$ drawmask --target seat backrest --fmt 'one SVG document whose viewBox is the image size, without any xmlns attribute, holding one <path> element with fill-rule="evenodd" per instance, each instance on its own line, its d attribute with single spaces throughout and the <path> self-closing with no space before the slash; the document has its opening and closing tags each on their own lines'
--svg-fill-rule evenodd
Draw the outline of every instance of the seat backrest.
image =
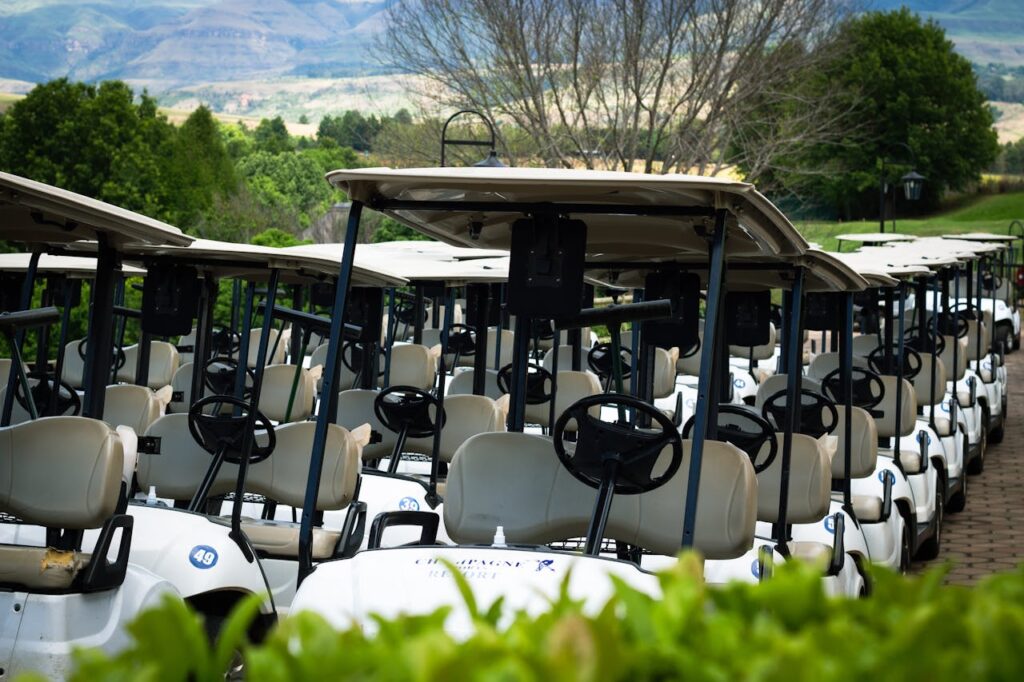
<svg viewBox="0 0 1024 682">
<path fill-rule="evenodd" d="M 828 452 L 819 446 L 818 440 L 805 434 L 793 433 L 792 440 L 789 486 L 787 502 L 787 523 L 815 523 L 828 513 L 830 505 L 831 483 L 831 465 Z M 771 465 L 757 475 L 758 520 L 773 523 L 777 521 L 782 487 L 781 480 L 783 456 L 783 435 L 779 432 L 776 436 L 778 443 L 778 453 Z"/>
<path fill-rule="evenodd" d="M 971 319 L 968 323 L 969 331 L 967 337 L 969 358 L 973 361 L 982 359 L 988 354 L 991 344 L 990 324 L 981 323 L 976 319 Z M 978 352 L 978 329 L 980 324 L 981 330 L 981 337 L 980 356 Z M 990 317 L 991 313 L 985 312 L 986 317 Z"/>
<path fill-rule="evenodd" d="M 878 450 L 878 435 L 875 421 L 866 410 L 852 406 L 851 415 L 851 457 L 850 478 L 864 478 L 873 474 L 875 470 Z M 836 479 L 845 478 L 845 434 L 846 412 L 844 406 L 837 406 L 839 417 L 834 434 L 837 438 L 837 450 L 832 459 L 831 476 Z"/>
<path fill-rule="evenodd" d="M 272 327 L 269 334 L 268 341 L 266 361 L 266 365 L 281 364 L 285 362 L 287 347 L 287 340 L 283 338 L 277 344 L 275 350 L 275 343 L 281 335 L 281 331 L 277 327 Z M 252 328 L 249 333 L 249 343 L 247 363 L 249 367 L 255 367 L 259 349 L 259 345 L 262 332 L 262 328 Z"/>
<path fill-rule="evenodd" d="M 445 527 L 450 537 L 460 543 L 491 543 L 497 525 L 502 525 L 509 543 L 542 544 L 583 536 L 588 529 L 597 492 L 579 481 L 559 463 L 549 438 L 531 434 L 507 432 L 480 434 L 469 439 L 458 449 L 449 470 L 444 509 Z M 726 559 L 740 556 L 752 546 L 757 505 L 755 476 L 747 456 L 730 444 L 706 440 L 702 462 L 694 547 L 708 559 Z M 656 490 L 638 495 L 615 495 L 604 535 L 665 555 L 674 555 L 680 550 L 689 467 L 690 441 L 683 441 L 684 461 L 672 479 Z"/>
<path fill-rule="evenodd" d="M 266 367 L 263 376 L 258 410 L 274 422 L 294 422 L 306 420 L 313 412 L 316 388 L 315 380 L 310 371 L 295 365 L 280 364 Z M 294 399 L 292 395 L 293 384 L 295 388 Z M 296 371 L 299 375 L 296 382 Z M 291 408 L 289 412 L 289 402 L 291 402 Z"/>
<path fill-rule="evenodd" d="M 945 345 L 940 357 L 946 369 L 947 375 L 947 381 L 959 381 L 964 378 L 968 364 L 968 351 L 966 339 L 957 339 L 952 335 L 943 335 Z M 953 363 L 954 350 L 957 354 L 957 363 Z M 958 348 L 954 349 L 954 345 L 957 341 L 960 344 Z"/>
<path fill-rule="evenodd" d="M 410 386 L 424 390 L 428 390 L 434 385 L 438 365 L 437 358 L 426 345 L 412 344 L 394 345 L 392 349 L 389 380 L 391 386 Z"/>
<path fill-rule="evenodd" d="M 377 419 L 374 409 L 374 402 L 379 391 L 364 389 L 350 389 L 338 393 L 337 424 L 349 431 L 353 430 L 364 424 L 370 424 L 372 430 L 381 436 L 381 442 L 368 444 L 363 447 L 362 454 L 364 459 L 371 460 L 380 459 L 391 455 L 396 441 L 397 434 L 388 429 Z"/>
<path fill-rule="evenodd" d="M 275 428 L 276 444 L 273 455 L 252 465 L 247 474 L 246 489 L 292 507 L 301 507 L 304 503 L 316 423 L 312 422 L 295 422 Z M 320 511 L 344 509 L 354 497 L 360 467 L 360 448 L 347 429 L 332 423 L 328 429 L 316 509 Z"/>
<path fill-rule="evenodd" d="M 879 338 L 874 334 L 863 334 L 854 337 L 852 347 L 853 356 L 867 357 L 873 350 L 879 346 Z"/>
<path fill-rule="evenodd" d="M 311 370 L 319 366 L 326 367 L 327 354 L 330 344 L 324 343 L 317 346 L 310 357 L 309 367 Z M 341 361 L 339 375 L 339 390 L 344 390 L 352 388 L 355 384 L 356 380 L 356 375 Z M 321 375 L 316 381 L 316 390 L 319 392 L 322 387 L 323 376 Z M 383 367 L 383 357 L 381 357 L 381 367 Z"/>
<path fill-rule="evenodd" d="M 558 349 L 559 357 L 559 371 L 572 371 L 572 354 L 573 350 L 571 345 L 560 345 Z M 542 363 L 543 367 L 550 372 L 552 367 L 554 352 L 553 346 L 545 352 Z M 581 370 L 586 370 L 588 367 L 587 358 L 590 348 L 584 346 L 581 350 Z"/>
<path fill-rule="evenodd" d="M 767 360 L 773 357 L 776 345 L 777 333 L 774 324 L 770 322 L 770 333 L 768 342 L 754 347 L 734 345 L 729 345 L 729 352 L 731 356 L 740 358 L 749 359 L 753 350 L 753 359 L 759 361 Z"/>
<path fill-rule="evenodd" d="M 599 379 L 594 373 L 587 371 L 559 371 L 557 378 L 557 389 L 555 399 L 555 420 L 571 405 L 582 398 L 592 395 L 600 394 L 602 390 Z M 550 426 L 550 401 L 540 404 L 526 405 L 525 415 L 527 423 L 538 424 L 542 426 Z M 599 407 L 589 411 L 596 417 L 599 413 Z"/>
<path fill-rule="evenodd" d="M 470 369 L 463 371 L 457 372 L 448 385 L 446 396 L 473 394 L 473 382 L 474 370 Z M 498 371 L 491 369 L 487 369 L 485 376 L 484 396 L 485 395 L 493 400 L 498 400 L 503 394 L 497 382 Z"/>
<path fill-rule="evenodd" d="M 900 428 L 900 434 L 895 434 L 897 382 L 897 377 L 890 375 L 880 375 L 884 388 L 884 396 L 881 402 L 873 409 L 878 436 L 884 438 L 900 437 L 910 435 L 914 430 L 917 417 L 917 403 L 915 391 L 910 382 L 905 379 L 901 382 L 900 389 L 902 393 Z"/>
<path fill-rule="evenodd" d="M 189 333 L 179 337 L 176 347 L 190 347 L 194 349 L 196 342 L 197 329 L 194 326 Z M 194 350 L 179 350 L 179 364 L 183 365 L 194 361 Z"/>
<path fill-rule="evenodd" d="M 442 461 L 450 462 L 459 446 L 471 437 L 479 433 L 505 431 L 505 414 L 492 399 L 485 396 L 469 395 L 450 395 L 444 400 L 445 424 L 442 430 L 439 456 Z M 405 451 L 430 455 L 433 450 L 433 437 L 411 438 L 406 441 Z"/>
<path fill-rule="evenodd" d="M 162 406 L 150 388 L 130 384 L 109 385 L 106 389 L 103 420 L 114 427 L 123 425 L 132 428 L 136 434 L 142 434 L 161 416 Z"/>
<path fill-rule="evenodd" d="M 149 371 L 147 386 L 154 390 L 170 385 L 174 374 L 178 370 L 180 358 L 175 345 L 161 341 L 151 341 Z M 134 344 L 123 348 L 126 359 L 125 363 L 117 372 L 117 379 L 122 382 L 132 383 L 135 379 L 139 353 L 139 344 Z"/>
<path fill-rule="evenodd" d="M 788 387 L 788 374 L 774 374 L 763 381 L 758 386 L 755 401 L 755 406 L 757 410 L 761 410 L 765 402 L 772 396 L 780 391 L 785 391 Z M 822 387 L 819 381 L 807 376 L 801 376 L 801 388 L 821 393 Z"/>
<path fill-rule="evenodd" d="M 815 356 L 808 367 L 807 376 L 818 381 L 821 381 L 831 372 L 839 368 L 840 360 L 840 354 L 835 352 L 828 352 L 819 354 Z"/>
<path fill-rule="evenodd" d="M 919 372 L 910 380 L 913 386 L 918 406 L 927 406 L 940 403 L 944 398 L 946 391 L 946 368 L 940 357 L 934 360 L 935 382 L 932 383 L 933 360 L 930 353 L 920 353 L 921 365 Z"/>
<path fill-rule="evenodd" d="M 505 329 L 501 329 L 501 341 L 500 356 L 498 365 L 494 367 L 494 352 L 497 342 L 497 327 L 489 327 L 488 349 L 488 367 L 498 370 L 507 365 L 512 363 L 513 356 L 515 336 L 513 330 Z M 588 344 L 586 338 L 584 338 L 584 345 Z"/>
<path fill-rule="evenodd" d="M 65 344 L 61 376 L 61 380 L 75 388 L 81 388 L 84 380 L 84 360 L 80 355 L 78 351 L 78 345 L 84 339 L 76 339 Z M 83 346 L 84 351 L 87 346 Z"/>
<path fill-rule="evenodd" d="M 441 343 L 441 329 L 428 329 L 426 328 L 422 330 L 421 337 L 421 344 L 429 348 L 433 347 Z M 411 342 L 412 338 L 410 333 L 409 339 Z"/>
<path fill-rule="evenodd" d="M 124 456 L 120 436 L 102 421 L 74 416 L 45 417 L 0 430 L 0 511 L 16 516 L 28 524 L 57 528 L 80 529 L 98 528 L 114 513 L 120 494 Z"/>
<path fill-rule="evenodd" d="M 172 400 L 168 406 L 168 412 L 175 413 L 183 413 L 187 412 L 191 404 L 191 386 L 194 363 L 189 362 L 182 364 L 174 374 L 171 381 L 172 394 L 181 394 L 182 400 Z"/>
<path fill-rule="evenodd" d="M 167 414 L 156 420 L 145 433 L 146 436 L 160 438 L 160 454 L 138 453 L 137 477 L 141 490 L 148 490 L 150 486 L 155 486 L 157 496 L 177 500 L 190 500 L 197 490 L 214 456 L 202 449 L 191 435 L 188 426 L 188 414 Z M 210 496 L 222 495 L 235 490 L 237 476 L 237 465 L 224 462 L 221 467 L 210 489 Z"/>
</svg>

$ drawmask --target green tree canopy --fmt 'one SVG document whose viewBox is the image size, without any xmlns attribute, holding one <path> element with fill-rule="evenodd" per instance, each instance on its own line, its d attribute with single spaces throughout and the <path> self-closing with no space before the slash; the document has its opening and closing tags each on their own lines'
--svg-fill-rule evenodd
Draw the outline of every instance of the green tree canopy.
<svg viewBox="0 0 1024 682">
<path fill-rule="evenodd" d="M 293 152 L 276 154 L 265 151 L 258 151 L 238 161 L 238 172 L 255 198 L 264 206 L 273 209 L 284 209 L 294 215 L 300 227 L 308 227 L 318 208 L 324 211 L 337 196 L 323 176 L 324 171 L 315 159 L 304 153 Z"/>
<path fill-rule="evenodd" d="M 824 144 L 810 143 L 779 164 L 773 180 L 792 192 L 832 202 L 847 218 L 877 214 L 881 165 L 885 160 L 886 180 L 892 184 L 913 167 L 927 178 L 921 208 L 933 207 L 946 190 L 962 190 L 993 162 L 999 149 L 991 111 L 978 87 L 970 62 L 956 53 L 941 27 L 905 9 L 888 12 L 870 12 L 847 19 L 831 49 L 836 53 L 826 68 L 812 73 L 795 75 L 791 86 L 801 88 L 809 100 L 825 92 L 843 92 L 833 106 L 849 112 L 847 137 Z M 778 125 L 785 125 L 787 112 L 774 112 Z"/>
<path fill-rule="evenodd" d="M 0 166 L 8 171 L 103 200 L 162 219 L 172 219 L 168 194 L 173 190 L 166 183 L 166 160 L 171 153 L 175 129 L 157 111 L 155 100 L 143 93 L 137 104 L 131 88 L 121 81 L 106 81 L 98 85 L 70 82 L 66 79 L 59 79 L 35 87 L 26 97 L 13 105 L 3 120 L 0 129 Z"/>
<path fill-rule="evenodd" d="M 172 184 L 170 198 L 176 223 L 184 225 L 193 225 L 201 214 L 211 209 L 216 195 L 232 195 L 238 186 L 233 164 L 222 140 L 218 124 L 206 106 L 201 106 L 194 111 L 177 131 L 172 148 L 167 181 Z"/>
<path fill-rule="evenodd" d="M 262 119 L 255 131 L 254 136 L 255 150 L 273 154 L 277 154 L 293 150 L 295 146 L 281 117 L 277 116 L 273 119 Z"/>
</svg>

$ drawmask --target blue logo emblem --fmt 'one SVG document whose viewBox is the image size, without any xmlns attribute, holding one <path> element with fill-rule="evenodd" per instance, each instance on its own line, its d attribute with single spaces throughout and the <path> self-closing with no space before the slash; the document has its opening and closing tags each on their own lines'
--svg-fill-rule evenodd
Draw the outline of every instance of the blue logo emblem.
<svg viewBox="0 0 1024 682">
<path fill-rule="evenodd" d="M 824 519 L 824 526 L 826 530 L 831 534 L 835 534 L 835 520 L 834 516 L 830 515 Z"/>
<path fill-rule="evenodd" d="M 401 499 L 398 504 L 399 510 L 404 511 L 419 511 L 420 507 L 418 501 L 414 497 L 408 496 Z"/>
<path fill-rule="evenodd" d="M 751 564 L 751 572 L 754 578 L 760 579 L 761 572 L 760 563 L 760 559 L 754 559 Z"/>
<path fill-rule="evenodd" d="M 735 387 L 740 389 L 745 388 L 745 380 L 741 378 L 735 378 L 733 382 Z"/>
<path fill-rule="evenodd" d="M 545 570 L 545 569 L 554 572 L 555 570 L 553 567 L 554 559 L 545 559 L 543 560 L 538 560 L 537 563 L 536 572 L 541 572 Z"/>
<path fill-rule="evenodd" d="M 887 470 L 882 470 L 877 473 L 878 480 L 884 484 L 887 479 L 893 484 L 895 484 L 896 480 L 895 474 L 891 471 Z"/>
<path fill-rule="evenodd" d="M 950 412 L 950 408 L 948 403 L 944 402 L 942 402 L 940 406 L 943 412 L 949 413 Z"/>
<path fill-rule="evenodd" d="M 192 565 L 199 569 L 208 569 L 214 567 L 218 560 L 218 552 L 213 548 L 206 545 L 199 545 L 190 550 L 189 555 L 189 560 Z"/>
</svg>

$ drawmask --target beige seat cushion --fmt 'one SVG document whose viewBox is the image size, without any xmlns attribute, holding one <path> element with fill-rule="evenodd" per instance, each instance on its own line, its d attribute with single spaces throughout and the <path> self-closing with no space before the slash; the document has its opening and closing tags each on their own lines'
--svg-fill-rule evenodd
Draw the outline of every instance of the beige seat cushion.
<svg viewBox="0 0 1024 682">
<path fill-rule="evenodd" d="M 151 389 L 156 390 L 171 384 L 174 374 L 178 370 L 180 362 L 179 354 L 175 345 L 162 341 L 151 341 L 149 371 L 147 385 Z M 122 382 L 132 383 L 135 379 L 139 352 L 138 343 L 124 348 L 126 362 L 117 372 L 117 379 Z"/>
<path fill-rule="evenodd" d="M 878 449 L 878 437 L 875 421 L 865 410 L 853 406 L 851 421 L 851 467 L 849 478 L 862 478 L 872 475 L 875 471 Z M 845 478 L 845 433 L 846 414 L 844 406 L 838 405 L 837 410 L 839 419 L 833 433 L 837 438 L 837 451 L 832 459 L 831 476 L 837 479 Z"/>
<path fill-rule="evenodd" d="M 900 437 L 908 435 L 913 432 L 916 425 L 917 413 L 917 404 L 915 392 L 910 382 L 904 379 L 900 385 L 902 393 L 900 428 L 900 433 L 896 434 L 896 411 L 897 377 L 889 375 L 880 375 L 884 388 L 884 396 L 882 400 L 874 409 L 876 414 L 875 421 L 879 438 L 885 438 Z"/>
<path fill-rule="evenodd" d="M 755 399 L 755 407 L 759 412 L 767 400 L 780 391 L 785 391 L 788 387 L 788 375 L 783 373 L 778 374 L 774 374 L 759 384 Z M 804 375 L 801 379 L 801 388 L 821 393 L 822 388 L 820 382 Z M 784 402 L 776 404 L 786 404 Z"/>
<path fill-rule="evenodd" d="M 560 345 L 558 350 L 559 354 L 559 371 L 572 371 L 572 354 L 573 350 L 571 345 Z M 554 349 L 552 348 L 545 353 L 542 364 L 550 373 L 553 361 Z M 588 369 L 587 358 L 590 351 L 590 347 L 585 346 L 581 348 L 581 370 Z"/>
<path fill-rule="evenodd" d="M 124 457 L 121 439 L 117 433 L 102 421 L 73 416 L 47 417 L 0 429 L 0 511 L 11 514 L 29 524 L 58 528 L 83 529 L 99 528 L 114 512 L 120 493 Z"/>
<path fill-rule="evenodd" d="M 183 413 L 187 412 L 191 403 L 191 388 L 192 376 L 194 364 L 190 361 L 181 365 L 172 377 L 171 383 L 172 393 L 180 393 L 182 400 L 172 400 L 168 406 L 167 412 L 179 413 Z"/>
<path fill-rule="evenodd" d="M 60 551 L 50 548 L 0 545 L 0 584 L 17 585 L 30 590 L 61 590 L 70 588 L 79 573 L 91 561 L 91 554 L 68 551 Z"/>
<path fill-rule="evenodd" d="M 61 379 L 74 388 L 81 388 L 83 383 L 84 371 L 84 359 L 79 355 L 78 346 L 83 339 L 76 339 L 67 343 L 64 349 Z M 83 351 L 88 347 L 83 346 Z"/>
<path fill-rule="evenodd" d="M 356 385 L 357 377 L 343 362 L 340 364 L 339 375 L 338 390 L 347 390 Z M 318 367 L 325 367 L 327 358 L 328 344 L 324 343 L 316 347 L 310 357 L 309 369 L 312 370 Z M 323 379 L 322 375 L 316 380 L 316 390 L 321 391 Z M 380 359 L 380 370 L 383 371 L 384 365 L 383 359 L 383 354 Z"/>
<path fill-rule="evenodd" d="M 273 520 L 243 519 L 241 526 L 246 535 L 257 550 L 273 556 L 292 558 L 297 558 L 300 530 L 300 524 Z M 341 536 L 340 531 L 314 527 L 313 532 L 312 554 L 314 560 L 325 560 L 331 558 Z"/>
<path fill-rule="evenodd" d="M 899 449 L 900 465 L 908 475 L 920 473 L 922 464 L 922 460 L 919 452 L 913 450 Z"/>
<path fill-rule="evenodd" d="M 293 365 L 282 364 L 265 367 L 259 402 L 259 411 L 275 422 L 296 422 L 306 420 L 313 412 L 316 388 L 316 382 L 310 370 Z M 295 388 L 294 398 L 292 394 L 293 384 Z M 296 382 L 296 371 L 299 375 Z M 289 402 L 291 402 L 291 408 L 289 412 Z"/>
<path fill-rule="evenodd" d="M 827 450 L 820 447 L 817 440 L 804 434 L 793 434 L 790 466 L 789 492 L 787 500 L 787 522 L 792 523 L 815 523 L 828 514 L 831 497 L 831 464 Z M 779 520 L 779 511 L 783 454 L 783 434 L 777 433 L 778 453 L 771 465 L 757 475 L 758 520 L 773 523 Z"/>
<path fill-rule="evenodd" d="M 112 426 L 126 426 L 132 428 L 136 434 L 143 434 L 162 414 L 162 404 L 150 388 L 128 384 L 120 384 L 107 386 L 103 417 L 106 422 Z"/>
<path fill-rule="evenodd" d="M 458 543 L 490 543 L 497 525 L 502 525 L 509 543 L 543 544 L 583 536 L 588 529 L 597 491 L 577 480 L 555 457 L 550 437 L 508 432 L 480 434 L 468 440 L 457 452 L 449 470 L 443 518 L 449 535 Z M 756 511 L 756 485 L 752 467 L 746 454 L 727 443 L 707 441 L 704 450 L 694 545 L 706 558 L 723 559 L 740 556 L 752 546 Z M 683 462 L 674 477 L 658 489 L 639 495 L 616 495 L 611 508 L 605 536 L 671 556 L 680 549 L 687 484 L 690 441 L 683 441 Z"/>
<path fill-rule="evenodd" d="M 143 491 L 155 485 L 157 496 L 177 500 L 190 500 L 196 492 L 211 463 L 213 456 L 201 448 L 190 434 L 187 414 L 167 414 L 155 421 L 145 433 L 146 436 L 161 438 L 160 454 L 150 454 L 140 453 L 138 457 L 137 474 L 139 485 Z M 235 490 L 237 476 L 237 466 L 229 463 L 223 463 L 210 489 L 210 496 L 222 495 Z"/>
<path fill-rule="evenodd" d="M 427 345 L 407 344 L 393 346 L 390 368 L 389 382 L 391 386 L 411 386 L 423 390 L 429 390 L 435 383 L 438 364 L 438 357 Z M 383 376 L 377 383 L 382 384 Z"/>
<path fill-rule="evenodd" d="M 967 350 L 967 339 L 961 339 L 957 340 L 951 335 L 944 335 L 945 347 L 940 357 L 947 371 L 947 381 L 958 381 L 963 378 L 967 368 L 968 363 Z M 954 368 L 953 358 L 954 350 L 957 354 L 957 362 Z M 959 347 L 955 348 L 954 344 L 959 342 Z"/>
<path fill-rule="evenodd" d="M 793 541 L 786 543 L 792 557 L 799 560 L 810 563 L 823 566 L 827 566 L 831 560 L 832 552 L 832 547 L 824 543 L 813 541 Z"/>
<path fill-rule="evenodd" d="M 287 342 L 286 338 L 281 338 L 275 349 L 275 343 L 281 335 L 280 330 L 272 327 L 269 333 L 266 360 L 266 365 L 279 364 L 283 364 L 285 360 L 287 347 Z M 249 367 L 255 367 L 259 349 L 259 344 L 262 332 L 262 328 L 254 328 L 250 330 L 247 363 Z"/>
<path fill-rule="evenodd" d="M 505 431 L 505 415 L 494 400 L 485 396 L 469 395 L 453 395 L 446 398 L 444 405 L 446 420 L 442 430 L 439 457 L 442 461 L 450 462 L 458 448 L 471 437 L 479 433 Z M 411 438 L 406 441 L 405 451 L 430 455 L 433 451 L 433 437 Z"/>
<path fill-rule="evenodd" d="M 873 495 L 852 495 L 851 500 L 855 515 L 860 522 L 876 523 L 882 520 L 883 500 L 879 496 Z"/>
<path fill-rule="evenodd" d="M 930 354 L 926 353 L 920 353 L 921 365 L 919 372 L 910 380 L 913 386 L 918 406 L 927 406 L 940 403 L 944 398 L 946 391 L 946 368 L 941 358 L 936 358 L 934 363 Z M 935 381 L 931 380 L 934 365 Z"/>
<path fill-rule="evenodd" d="M 582 398 L 602 393 L 600 382 L 596 374 L 588 371 L 559 371 L 557 378 L 558 383 L 555 398 L 555 420 L 570 406 Z M 525 418 L 527 423 L 538 424 L 545 427 L 550 426 L 550 401 L 544 403 L 532 405 L 526 405 Z M 596 417 L 601 410 L 596 405 L 590 412 Z"/>
<path fill-rule="evenodd" d="M 937 414 L 935 418 L 934 430 L 939 437 L 947 437 L 952 435 L 952 421 L 947 417 L 940 416 Z"/>
<path fill-rule="evenodd" d="M 865 335 L 859 335 L 854 337 L 852 347 L 852 351 L 855 356 L 866 357 L 876 348 L 880 345 L 878 337 L 873 334 L 867 334 Z"/>
<path fill-rule="evenodd" d="M 475 370 L 470 369 L 457 372 L 448 385 L 447 394 L 452 396 L 459 395 L 472 394 L 473 390 L 473 379 Z M 485 380 L 484 395 L 496 401 L 504 395 L 497 383 L 498 370 L 486 369 Z"/>
<path fill-rule="evenodd" d="M 365 424 L 370 424 L 373 431 L 380 435 L 381 441 L 377 443 L 367 444 L 362 450 L 362 457 L 367 460 L 376 460 L 388 457 L 392 454 L 398 435 L 385 427 L 376 416 L 373 407 L 378 391 L 363 389 L 352 389 L 340 392 L 338 397 L 337 424 L 351 431 Z"/>
</svg>

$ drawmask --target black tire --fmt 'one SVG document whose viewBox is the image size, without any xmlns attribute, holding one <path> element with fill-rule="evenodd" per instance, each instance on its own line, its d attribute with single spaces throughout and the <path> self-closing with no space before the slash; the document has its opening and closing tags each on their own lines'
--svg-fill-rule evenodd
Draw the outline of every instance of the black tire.
<svg viewBox="0 0 1024 682">
<path fill-rule="evenodd" d="M 983 405 L 982 408 L 982 422 L 980 432 L 980 440 L 979 454 L 973 459 L 968 462 L 966 469 L 967 474 L 974 475 L 980 474 L 984 469 L 990 423 L 989 409 Z"/>
<path fill-rule="evenodd" d="M 968 476 L 962 475 L 962 488 L 946 502 L 945 511 L 951 513 L 958 513 L 963 511 L 966 507 L 968 486 Z"/>
<path fill-rule="evenodd" d="M 901 553 L 898 571 L 902 574 L 908 574 L 912 565 L 912 547 L 911 526 L 908 520 L 904 517 L 904 522 L 901 543 Z"/>
<path fill-rule="evenodd" d="M 945 481 L 940 477 L 937 485 L 936 496 L 935 531 L 933 535 L 929 538 L 919 547 L 915 559 L 927 561 L 937 558 L 941 550 L 941 544 L 942 526 L 944 519 L 944 497 Z"/>
</svg>

